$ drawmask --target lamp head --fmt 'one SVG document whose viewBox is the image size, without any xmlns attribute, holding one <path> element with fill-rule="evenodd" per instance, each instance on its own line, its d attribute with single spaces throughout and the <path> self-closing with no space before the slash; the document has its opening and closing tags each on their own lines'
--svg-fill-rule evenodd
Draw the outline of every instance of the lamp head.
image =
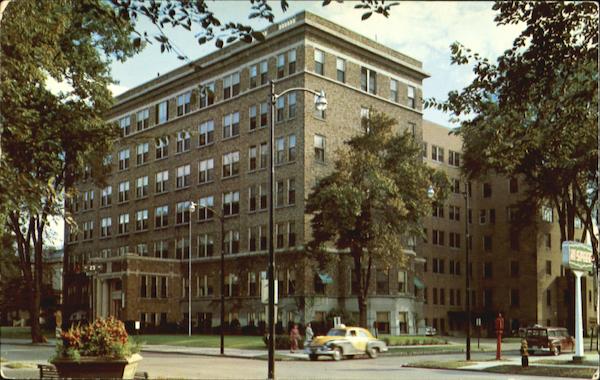
<svg viewBox="0 0 600 380">
<path fill-rule="evenodd" d="M 190 202 L 189 211 L 191 212 L 195 212 L 196 206 L 197 205 L 193 202 Z"/>
<path fill-rule="evenodd" d="M 322 89 L 319 94 L 315 98 L 315 106 L 318 111 L 323 111 L 327 109 L 327 107 L 328 103 L 326 98 L 325 93 Z"/>
<path fill-rule="evenodd" d="M 433 187 L 434 186 L 429 186 L 428 190 L 427 191 L 427 195 L 431 200 L 435 195 L 435 191 Z"/>
</svg>

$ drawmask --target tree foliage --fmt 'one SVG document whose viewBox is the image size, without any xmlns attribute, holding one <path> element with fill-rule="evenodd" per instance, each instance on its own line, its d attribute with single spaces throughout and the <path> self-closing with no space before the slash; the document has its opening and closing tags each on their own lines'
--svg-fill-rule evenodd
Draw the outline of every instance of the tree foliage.
<svg viewBox="0 0 600 380">
<path fill-rule="evenodd" d="M 130 24 L 123 22 L 102 0 L 62 0 L 48 1 L 22 0 L 12 2 L 6 7 L 1 26 L 0 41 L 2 60 L 0 67 L 0 109 L 5 111 L 2 115 L 0 181 L 1 212 L 16 240 L 20 266 L 26 283 L 30 284 L 30 308 L 33 341 L 41 341 L 38 322 L 42 276 L 42 261 L 43 239 L 49 216 L 62 214 L 62 195 L 71 191 L 74 183 L 83 176 L 87 165 L 97 177 L 102 173 L 103 158 L 110 150 L 111 143 L 117 135 L 116 127 L 105 124 L 103 117 L 112 104 L 112 95 L 107 86 L 113 82 L 108 64 L 113 60 L 124 60 L 136 51 L 130 37 L 133 30 Z M 70 91 L 57 93 L 50 90 L 47 83 L 50 79 L 70 86 Z"/>
<path fill-rule="evenodd" d="M 339 250 L 348 250 L 354 263 L 355 274 L 359 284 L 359 293 L 358 297 L 361 325 L 366 327 L 366 299 L 368 295 L 371 270 L 373 263 L 387 267 L 400 264 L 405 260 L 404 252 L 408 236 L 422 236 L 422 219 L 430 210 L 432 200 L 427 195 L 430 185 L 436 189 L 436 199 L 440 200 L 445 198 L 449 182 L 444 173 L 428 167 L 421 159 L 421 148 L 410 133 L 397 134 L 393 132 L 397 121 L 384 114 L 371 110 L 369 118 L 362 121 L 363 132 L 346 142 L 346 148 L 338 153 L 334 172 L 320 180 L 309 196 L 305 210 L 313 216 L 311 223 L 313 235 L 308 248 L 322 264 L 335 263 L 340 259 Z M 338 250 L 326 249 L 326 243 L 333 243 Z"/>
<path fill-rule="evenodd" d="M 574 240 L 574 220 L 577 215 L 587 228 L 583 236 L 591 234 L 594 249 L 597 255 L 597 240 L 592 231 L 593 210 L 598 202 L 598 142 L 597 138 L 598 98 L 598 6 L 588 2 L 497 2 L 492 8 L 498 12 L 495 20 L 498 25 L 524 23 L 524 29 L 507 50 L 494 63 L 458 43 L 451 45 L 452 63 L 460 65 L 473 64 L 474 80 L 462 90 L 450 92 L 446 101 L 428 100 L 425 105 L 450 112 L 455 121 L 462 122 L 458 132 L 464 140 L 464 170 L 468 176 L 476 178 L 491 172 L 522 178 L 526 183 L 527 198 L 524 202 L 536 205 L 551 204 L 558 212 L 562 240 Z"/>
</svg>

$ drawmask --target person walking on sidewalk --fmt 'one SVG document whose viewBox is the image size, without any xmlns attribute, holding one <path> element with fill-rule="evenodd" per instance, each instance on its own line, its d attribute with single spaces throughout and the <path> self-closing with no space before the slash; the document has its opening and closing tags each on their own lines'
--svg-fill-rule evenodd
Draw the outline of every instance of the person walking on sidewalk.
<svg viewBox="0 0 600 380">
<path fill-rule="evenodd" d="M 310 321 L 306 326 L 305 333 L 306 340 L 306 344 L 304 345 L 308 345 L 312 340 L 314 336 L 314 333 L 311 326 L 311 325 Z"/>
<path fill-rule="evenodd" d="M 297 350 L 298 350 L 298 340 L 300 336 L 300 335 L 297 324 L 294 324 L 290 332 L 290 352 L 293 353 Z"/>
</svg>

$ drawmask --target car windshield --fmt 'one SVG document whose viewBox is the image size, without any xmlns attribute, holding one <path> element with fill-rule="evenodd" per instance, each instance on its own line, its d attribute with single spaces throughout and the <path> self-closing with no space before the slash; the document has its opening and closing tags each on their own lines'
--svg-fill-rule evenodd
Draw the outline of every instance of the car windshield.
<svg viewBox="0 0 600 380">
<path fill-rule="evenodd" d="M 346 334 L 346 330 L 340 329 L 330 329 L 328 333 L 327 332 L 327 336 L 345 336 Z"/>
</svg>

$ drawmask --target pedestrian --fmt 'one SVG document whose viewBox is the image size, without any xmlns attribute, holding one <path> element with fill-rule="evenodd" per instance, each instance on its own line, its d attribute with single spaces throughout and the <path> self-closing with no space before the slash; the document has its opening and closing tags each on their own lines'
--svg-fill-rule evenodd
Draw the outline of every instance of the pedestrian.
<svg viewBox="0 0 600 380">
<path fill-rule="evenodd" d="M 374 321 L 373 324 L 373 330 L 375 338 L 378 338 L 378 332 L 377 321 Z"/>
<path fill-rule="evenodd" d="M 307 345 L 311 342 L 314 336 L 314 333 L 311 326 L 311 325 L 310 321 L 306 326 L 305 333 L 306 341 Z"/>
<path fill-rule="evenodd" d="M 529 357 L 528 346 L 527 342 L 524 338 L 521 342 L 521 346 L 520 351 L 522 359 L 522 367 L 524 368 L 528 367 L 528 355 Z"/>
<path fill-rule="evenodd" d="M 294 324 L 290 332 L 290 352 L 293 353 L 297 350 L 298 350 L 298 340 L 300 336 L 297 324 Z"/>
</svg>

